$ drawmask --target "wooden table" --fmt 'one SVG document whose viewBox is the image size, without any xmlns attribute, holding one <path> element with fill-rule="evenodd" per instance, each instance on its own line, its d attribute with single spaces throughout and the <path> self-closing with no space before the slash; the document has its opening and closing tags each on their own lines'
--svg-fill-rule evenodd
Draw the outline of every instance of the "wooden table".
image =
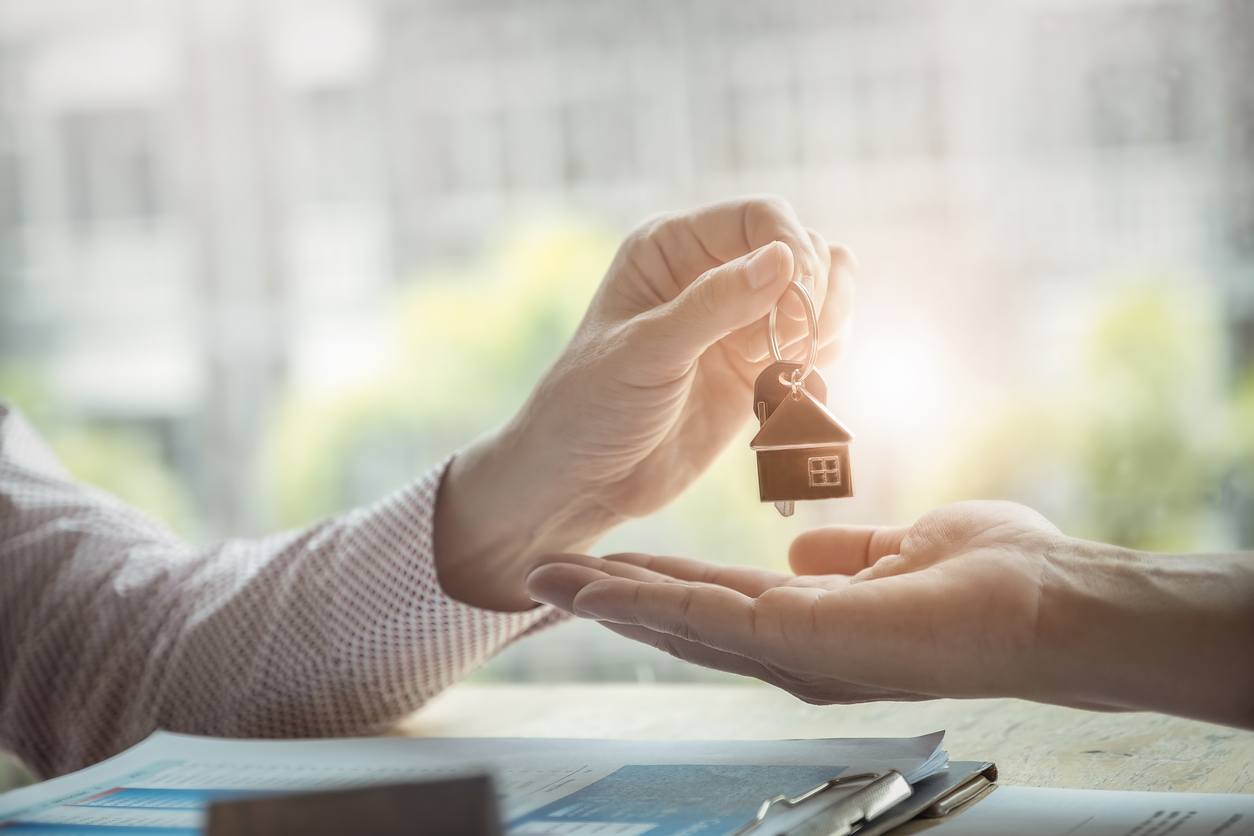
<svg viewBox="0 0 1254 836">
<path fill-rule="evenodd" d="M 1083 788 L 1254 793 L 1254 732 L 1150 714 L 1101 714 L 1010 700 L 953 701 L 814 707 L 768 687 L 751 685 L 614 685 L 460 685 L 443 694 L 399 728 L 402 734 L 429 736 L 535 736 L 645 739 L 843 737 L 911 736 L 947 729 L 946 747 L 953 760 L 993 760 L 999 765 L 1002 784 Z"/>
</svg>

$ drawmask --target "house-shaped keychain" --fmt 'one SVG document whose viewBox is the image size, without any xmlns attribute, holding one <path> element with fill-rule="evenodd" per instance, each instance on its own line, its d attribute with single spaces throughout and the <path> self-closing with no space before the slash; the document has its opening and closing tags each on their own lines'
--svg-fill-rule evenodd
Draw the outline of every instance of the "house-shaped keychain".
<svg viewBox="0 0 1254 836">
<path fill-rule="evenodd" d="M 757 455 L 760 497 L 763 502 L 790 503 L 795 500 L 852 497 L 853 489 L 848 446 L 854 437 L 826 407 L 803 387 L 795 387 L 768 416 L 750 445 Z"/>
</svg>

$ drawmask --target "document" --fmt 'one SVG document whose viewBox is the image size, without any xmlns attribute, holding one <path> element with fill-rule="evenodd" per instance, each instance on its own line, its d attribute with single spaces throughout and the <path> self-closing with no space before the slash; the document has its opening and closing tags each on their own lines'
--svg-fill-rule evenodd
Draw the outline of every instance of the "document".
<svg viewBox="0 0 1254 836">
<path fill-rule="evenodd" d="M 645 741 L 460 738 L 383 738 L 301 741 L 241 741 L 159 733 L 120 755 L 79 772 L 0 796 L 0 836 L 55 834 L 62 836 L 192 836 L 200 833 L 206 806 L 214 800 L 378 783 L 393 783 L 487 771 L 493 775 L 507 832 L 516 836 L 544 833 L 571 836 L 622 836 L 727 833 L 751 819 L 761 801 L 778 794 L 799 794 L 838 775 L 895 769 L 915 781 L 947 764 L 942 732 L 915 738 L 764 741 Z"/>
<path fill-rule="evenodd" d="M 1254 836 L 1254 795 L 1159 792 L 1135 792 L 1014 787 L 999 787 L 978 802 L 945 820 L 940 826 L 926 830 L 927 836 L 1002 836 L 1012 833 L 1022 836 L 1187 836 Z"/>
</svg>

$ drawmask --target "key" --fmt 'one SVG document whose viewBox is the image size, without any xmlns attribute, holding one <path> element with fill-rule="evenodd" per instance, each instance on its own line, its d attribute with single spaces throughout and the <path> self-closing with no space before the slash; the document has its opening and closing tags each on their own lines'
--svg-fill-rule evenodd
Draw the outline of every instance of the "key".
<svg viewBox="0 0 1254 836">
<path fill-rule="evenodd" d="M 759 375 L 755 383 L 754 392 L 755 413 L 761 426 L 793 387 L 790 382 L 792 373 L 803 369 L 800 363 L 778 362 L 770 365 Z M 825 382 L 817 370 L 813 370 L 804 382 L 805 389 L 810 392 L 821 402 L 826 402 L 827 390 Z"/>
</svg>

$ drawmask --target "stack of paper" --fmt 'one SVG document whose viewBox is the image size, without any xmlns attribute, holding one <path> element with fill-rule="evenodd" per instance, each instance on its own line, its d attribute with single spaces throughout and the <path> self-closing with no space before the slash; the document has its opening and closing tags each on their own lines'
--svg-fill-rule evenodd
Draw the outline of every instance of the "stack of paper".
<svg viewBox="0 0 1254 836">
<path fill-rule="evenodd" d="M 192 836 L 200 832 L 205 807 L 214 800 L 303 790 L 406 781 L 484 771 L 493 774 L 510 834 L 559 833 L 568 835 L 629 836 L 690 832 L 730 833 L 752 817 L 762 800 L 778 794 L 796 795 L 843 773 L 897 770 L 913 782 L 943 767 L 947 761 L 940 732 L 914 739 L 838 739 L 778 741 L 671 741 L 661 742 L 529 739 L 364 739 L 304 741 L 236 741 L 159 733 L 121 755 L 82 771 L 0 797 L 0 830 L 6 836 L 25 834 Z"/>
</svg>

